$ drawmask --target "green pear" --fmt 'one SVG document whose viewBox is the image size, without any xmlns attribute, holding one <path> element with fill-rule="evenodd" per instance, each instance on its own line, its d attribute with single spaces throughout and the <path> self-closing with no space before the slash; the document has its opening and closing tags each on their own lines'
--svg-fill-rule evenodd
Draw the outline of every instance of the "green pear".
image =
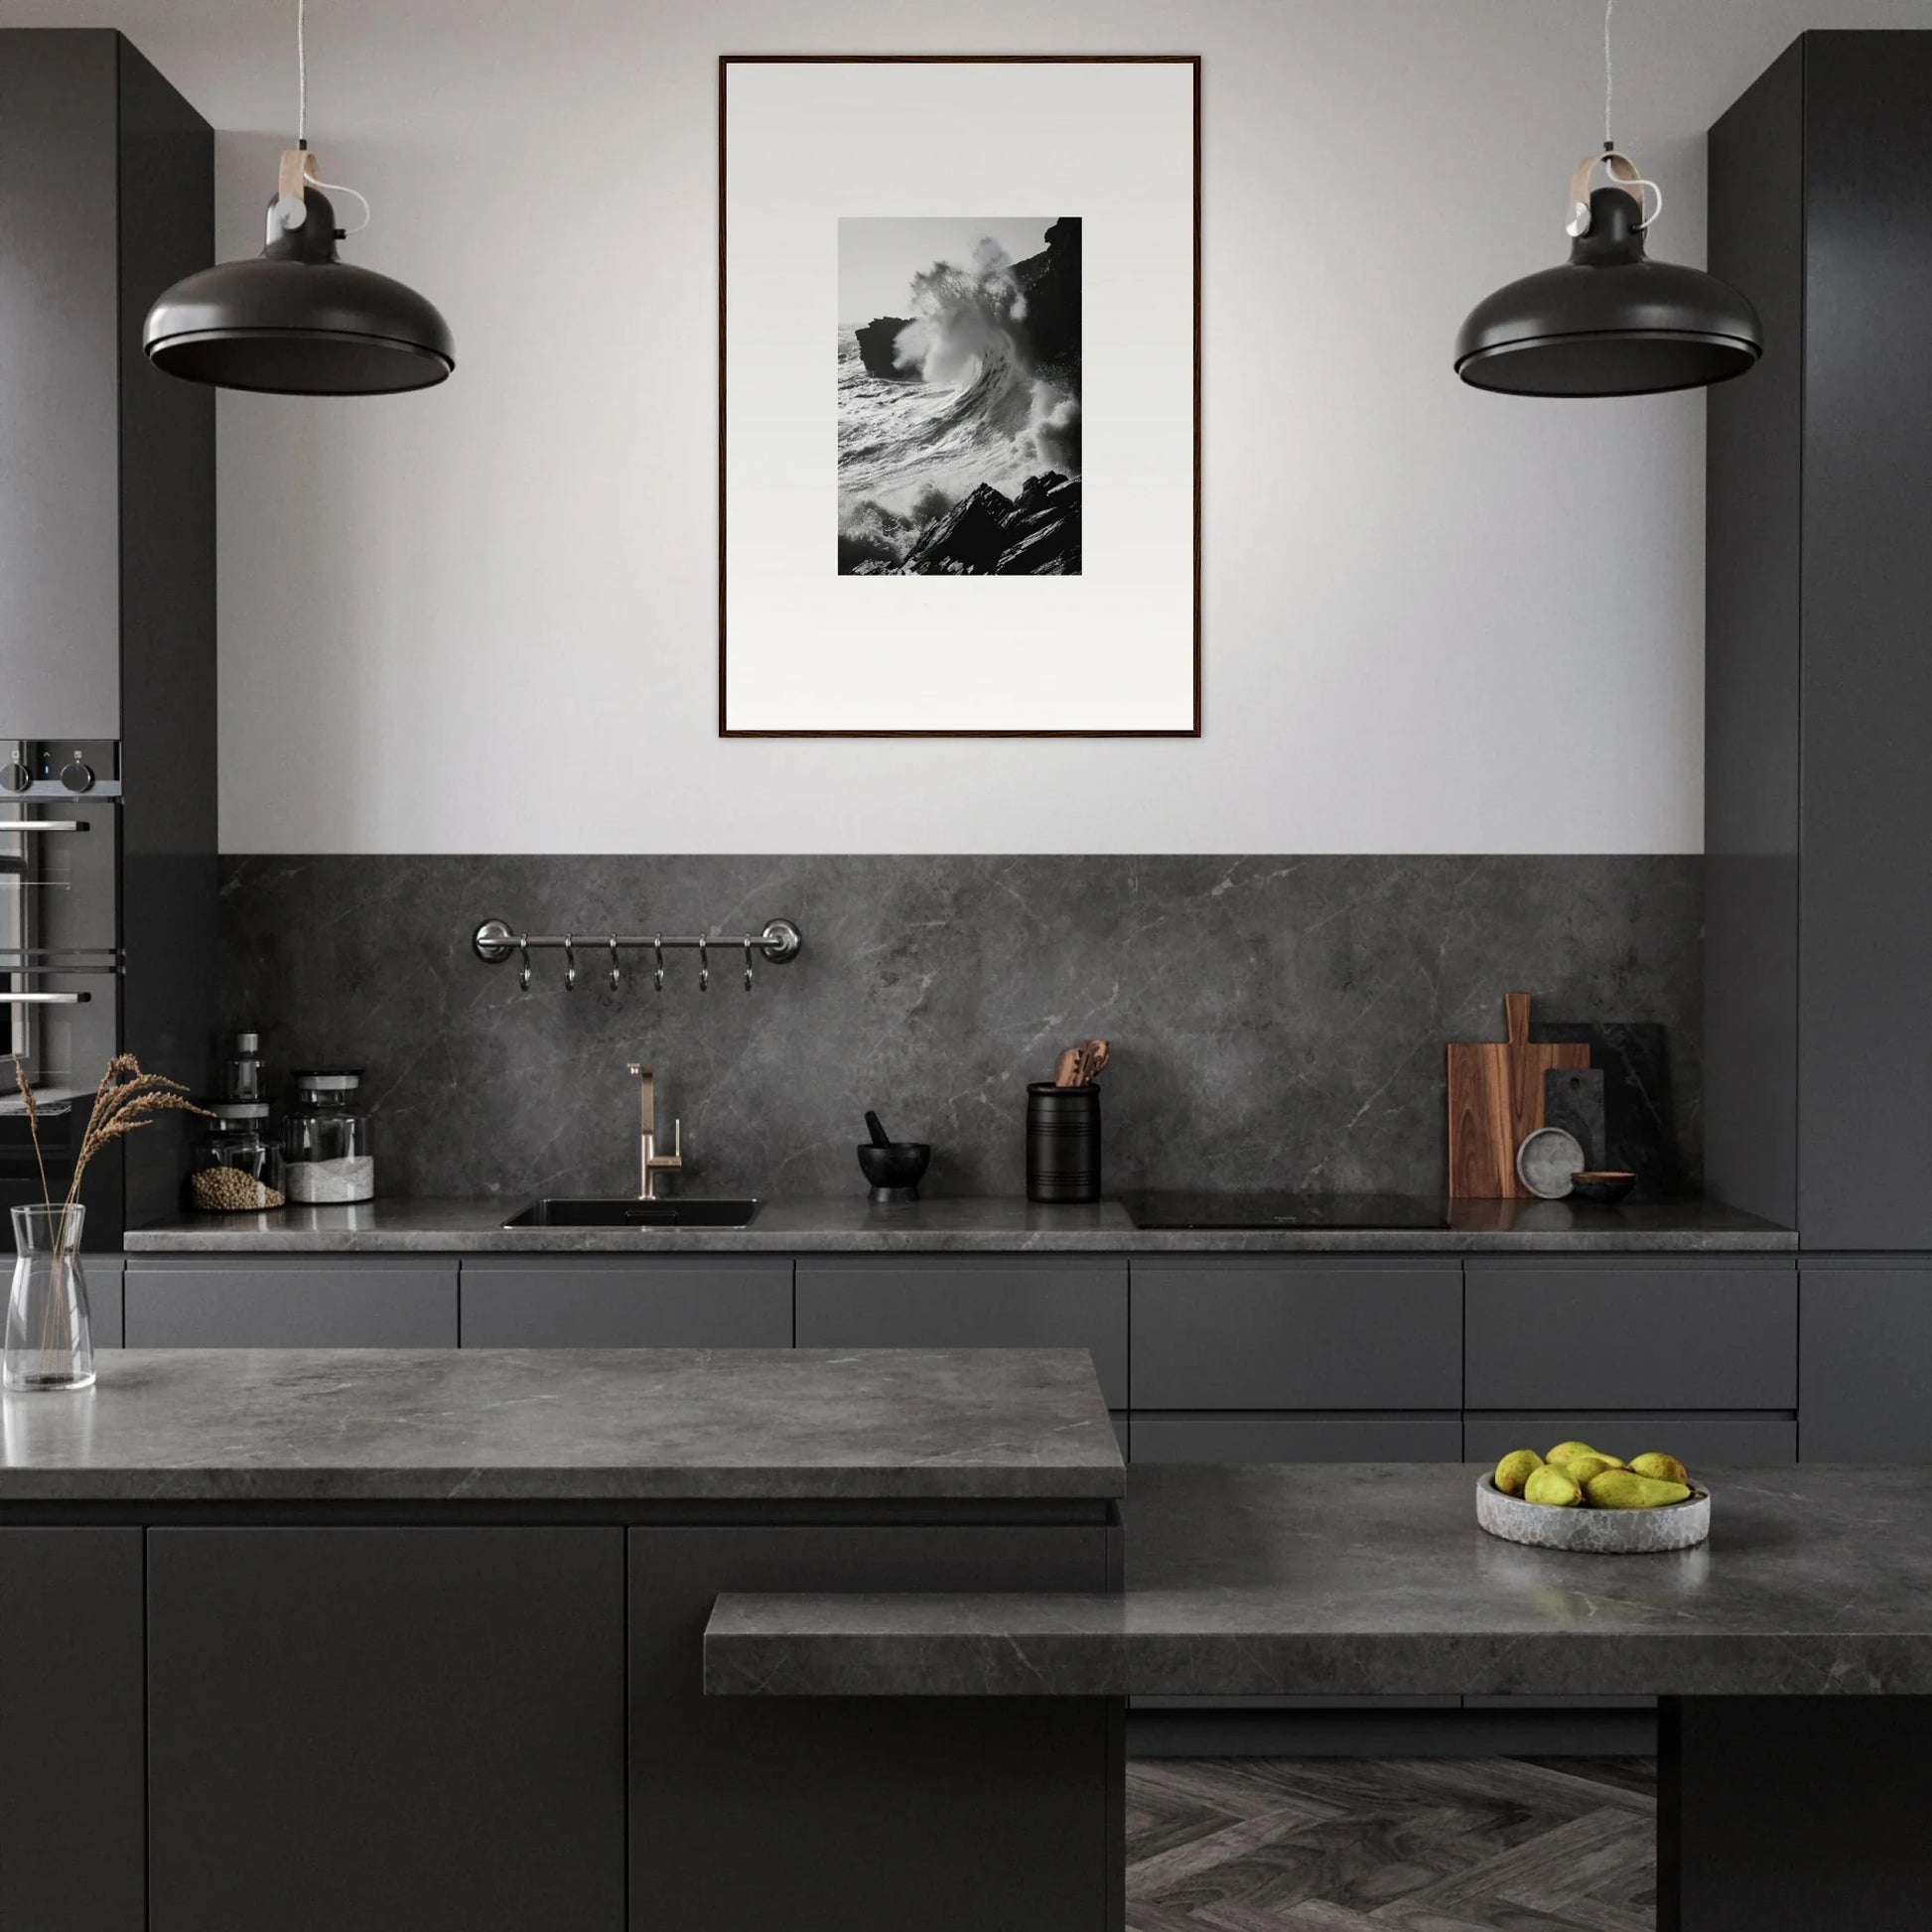
<svg viewBox="0 0 1932 1932">
<path fill-rule="evenodd" d="M 1623 1469 L 1601 1471 L 1585 1486 L 1588 1501 L 1594 1507 L 1609 1509 L 1645 1509 L 1680 1503 L 1688 1499 L 1692 1491 L 1683 1483 L 1660 1480 Z"/>
<path fill-rule="evenodd" d="M 1673 1455 L 1663 1452 L 1646 1452 L 1631 1459 L 1628 1466 L 1633 1472 L 1647 1477 L 1679 1484 L 1689 1484 L 1689 1474 L 1684 1464 Z"/>
<path fill-rule="evenodd" d="M 1615 1458 L 1594 1451 L 1574 1455 L 1557 1464 L 1579 1484 L 1587 1487 L 1591 1478 L 1605 1471 L 1623 1467 Z"/>
<path fill-rule="evenodd" d="M 1560 1443 L 1551 1449 L 1544 1458 L 1547 1463 L 1559 1464 L 1578 1454 L 1593 1454 L 1597 1452 L 1587 1444 L 1573 1440 Z"/>
<path fill-rule="evenodd" d="M 1493 1477 L 1495 1487 L 1502 1493 L 1514 1496 L 1521 1495 L 1528 1479 L 1536 1470 L 1544 1466 L 1543 1459 L 1533 1449 L 1519 1449 L 1507 1453 L 1497 1463 Z"/>
<path fill-rule="evenodd" d="M 1523 1493 L 1525 1500 L 1533 1503 L 1559 1507 L 1576 1507 L 1582 1503 L 1584 1491 L 1563 1469 L 1547 1464 L 1532 1472 L 1527 1479 Z"/>
</svg>

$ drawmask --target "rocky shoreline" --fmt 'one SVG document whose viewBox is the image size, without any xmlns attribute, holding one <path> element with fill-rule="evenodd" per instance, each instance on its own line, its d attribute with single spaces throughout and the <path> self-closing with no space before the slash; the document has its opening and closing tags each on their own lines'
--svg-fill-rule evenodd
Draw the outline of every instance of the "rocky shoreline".
<svg viewBox="0 0 1932 1932">
<path fill-rule="evenodd" d="M 1016 499 L 985 483 L 933 521 L 920 535 L 900 564 L 872 559 L 858 565 L 851 575 L 1010 575 L 1078 574 L 1080 569 L 1080 481 L 1054 472 L 1029 478 Z"/>
</svg>

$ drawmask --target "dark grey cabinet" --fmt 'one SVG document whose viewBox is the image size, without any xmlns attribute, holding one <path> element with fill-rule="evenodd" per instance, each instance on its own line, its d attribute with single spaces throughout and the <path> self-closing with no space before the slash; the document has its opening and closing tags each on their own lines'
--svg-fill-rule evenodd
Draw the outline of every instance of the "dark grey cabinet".
<svg viewBox="0 0 1932 1932">
<path fill-rule="evenodd" d="M 1088 1349 L 1110 1408 L 1128 1408 L 1128 1272 L 1125 1262 L 1105 1257 L 1031 1257 L 965 1258 L 918 1256 L 844 1260 L 800 1258 L 795 1270 L 795 1340 L 800 1347 L 1078 1347 Z"/>
<path fill-rule="evenodd" d="M 160 1528 L 149 1532 L 149 1932 L 526 1932 L 534 1925 L 621 1932 L 625 1908 L 625 1586 L 621 1528 Z M 93 1790 L 91 1771 L 66 1794 Z"/>
<path fill-rule="evenodd" d="M 1515 1448 L 1530 1448 L 1544 1453 L 1560 1440 L 1583 1440 L 1625 1459 L 1653 1449 L 1680 1455 L 1695 1471 L 1702 1465 L 1778 1466 L 1798 1460 L 1798 1426 L 1791 1414 L 1547 1410 L 1466 1413 L 1463 1425 L 1464 1458 L 1489 1463 Z"/>
<path fill-rule="evenodd" d="M 1109 1725 L 1119 1721 L 1103 1701 L 1059 1698 L 708 1699 L 702 1694 L 701 1632 L 720 1590 L 1103 1590 L 1115 1586 L 1107 1529 L 953 1526 L 918 1527 L 638 1528 L 629 1531 L 631 1932 L 723 1932 L 724 1928 L 783 1926 L 787 1932 L 918 1927 L 920 1932 L 1101 1932 L 1093 1900 L 1121 1894 L 1125 1866 L 1118 1777 L 1107 1777 Z M 934 1872 L 974 1873 L 971 1884 L 934 1885 Z M 748 1790 L 746 1765 L 763 1764 L 766 1774 Z M 1091 1764 L 1091 1777 L 1068 1776 L 1069 1763 Z"/>
<path fill-rule="evenodd" d="M 1932 1260 L 1915 1264 L 1858 1257 L 1805 1264 L 1801 1276 L 1801 1455 L 1804 1460 L 1932 1462 L 1932 1416 L 1927 1409 L 1932 1388 Z"/>
<path fill-rule="evenodd" d="M 1456 1261 L 1302 1261 L 1294 1257 L 1136 1258 L 1132 1271 L 1133 1408 L 1142 1410 L 1458 1410 L 1461 1404 L 1461 1272 Z"/>
<path fill-rule="evenodd" d="M 458 1266 L 455 1257 L 191 1259 L 146 1259 L 136 1256 L 128 1262 L 124 1283 L 124 1334 L 127 1347 L 455 1347 L 458 1343 Z"/>
<path fill-rule="evenodd" d="M 1792 1410 L 1797 1404 L 1797 1277 L 1793 1265 L 1719 1259 L 1608 1262 L 1559 1257 L 1471 1258 L 1466 1265 L 1465 1403 L 1470 1410 Z"/>
<path fill-rule="evenodd" d="M 483 1257 L 464 1260 L 460 1284 L 462 1344 L 471 1347 L 730 1347 L 786 1348 L 792 1344 L 792 1264 L 788 1258 L 684 1256 L 675 1258 Z"/>
<path fill-rule="evenodd" d="M 0 1922 L 34 1932 L 145 1932 L 143 1533 L 137 1528 L 0 1528 L 0 1658 L 7 1678 L 0 1731 Z"/>
<path fill-rule="evenodd" d="M 124 1263 L 120 1258 L 82 1255 L 82 1269 L 86 1283 L 93 1340 L 96 1348 L 121 1347 L 123 1340 L 123 1287 Z"/>
<path fill-rule="evenodd" d="M 1446 1414 L 1352 1415 L 1136 1414 L 1133 1425 L 1133 1460 L 1145 1463 L 1301 1461 L 1431 1461 L 1462 1459 L 1463 1425 L 1459 1411 Z"/>
<path fill-rule="evenodd" d="M 1798 1228 L 1808 1250 L 1932 1251 L 1932 1018 L 1922 965 L 1932 950 L 1932 874 L 1924 834 L 1932 815 L 1932 654 L 1925 645 L 1924 510 L 1932 491 L 1932 425 L 1922 407 L 1925 317 L 1932 302 L 1932 33 L 1806 32 L 1711 130 L 1709 266 L 1750 293 L 1766 325 L 1762 364 L 1746 377 L 1712 390 L 1708 407 L 1706 1154 L 1709 1185 L 1720 1196 Z"/>
</svg>

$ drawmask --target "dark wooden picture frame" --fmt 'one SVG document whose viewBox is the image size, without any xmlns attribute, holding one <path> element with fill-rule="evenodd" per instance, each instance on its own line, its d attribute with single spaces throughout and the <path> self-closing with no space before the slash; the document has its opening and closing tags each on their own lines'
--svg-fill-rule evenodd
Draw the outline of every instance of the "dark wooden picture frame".
<svg viewBox="0 0 1932 1932">
<path fill-rule="evenodd" d="M 1201 56 L 1192 55 L 1126 54 L 1122 55 L 978 54 L 926 55 L 725 55 L 718 62 L 718 512 L 719 528 L 718 648 L 719 652 L 718 731 L 723 738 L 1199 738 L 1202 734 L 1203 687 L 1201 602 Z M 1186 727 L 1132 729 L 767 729 L 732 728 L 728 722 L 727 552 L 727 81 L 732 66 L 804 65 L 1183 65 L 1191 68 L 1192 344 L 1192 718 Z"/>
</svg>

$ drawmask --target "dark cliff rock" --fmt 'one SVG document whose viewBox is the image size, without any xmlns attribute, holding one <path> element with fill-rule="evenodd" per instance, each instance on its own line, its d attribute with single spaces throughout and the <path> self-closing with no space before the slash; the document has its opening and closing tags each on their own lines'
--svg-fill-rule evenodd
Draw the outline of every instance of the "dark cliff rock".
<svg viewBox="0 0 1932 1932">
<path fill-rule="evenodd" d="M 1045 232 L 1046 250 L 1016 265 L 1013 273 L 1027 300 L 1025 322 L 1036 368 L 1042 373 L 1054 376 L 1072 393 L 1078 395 L 1081 353 L 1081 218 L 1062 216 Z"/>
<path fill-rule="evenodd" d="M 919 380 L 921 375 L 917 368 L 901 368 L 895 362 L 895 346 L 899 333 L 910 325 L 910 318 L 880 318 L 854 332 L 864 367 L 874 376 L 892 380 Z"/>
<path fill-rule="evenodd" d="M 1049 472 L 1028 480 L 1016 500 L 983 483 L 924 530 L 896 574 L 1078 574 L 1080 569 L 1079 481 Z M 884 570 L 866 569 L 851 574 L 889 574 Z"/>
</svg>

